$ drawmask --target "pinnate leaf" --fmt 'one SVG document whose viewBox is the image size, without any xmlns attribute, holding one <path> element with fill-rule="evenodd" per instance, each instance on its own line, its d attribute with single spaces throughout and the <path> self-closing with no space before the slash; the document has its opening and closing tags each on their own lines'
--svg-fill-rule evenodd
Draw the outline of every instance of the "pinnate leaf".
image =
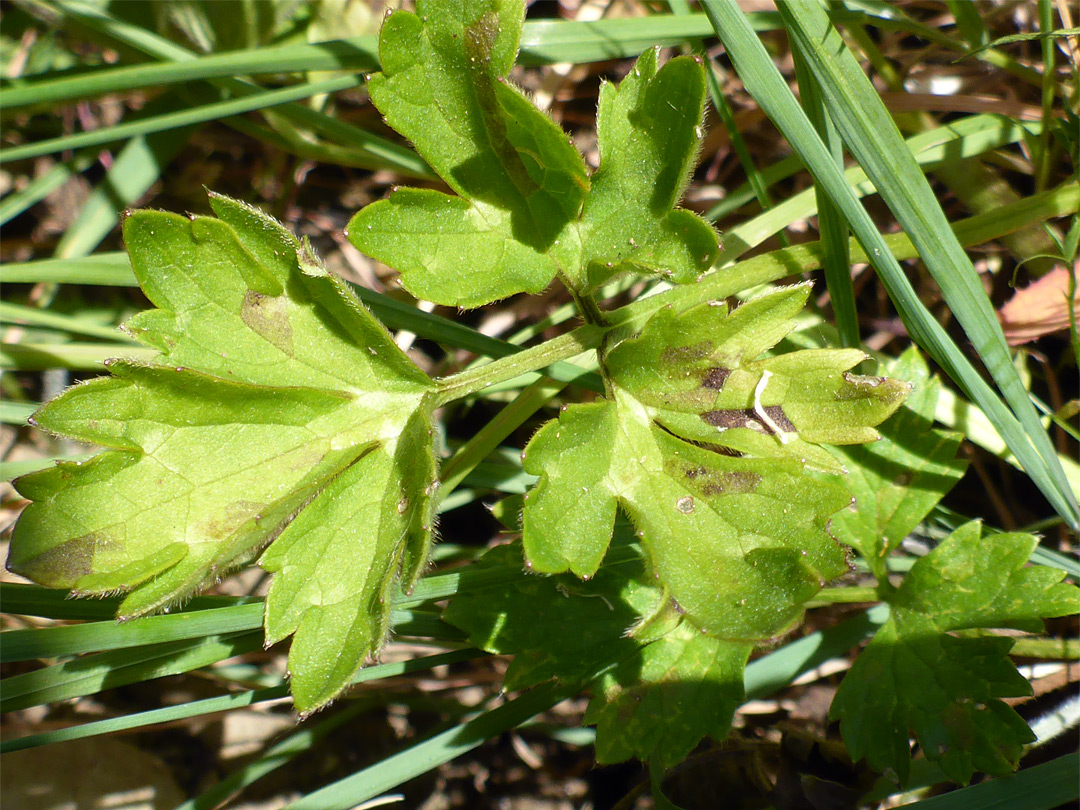
<svg viewBox="0 0 1080 810">
<path fill-rule="evenodd" d="M 434 387 L 341 282 L 326 273 L 307 249 L 270 218 L 238 202 L 214 196 L 211 203 L 221 219 L 136 211 L 125 221 L 125 237 L 138 281 L 156 308 L 134 317 L 128 328 L 134 336 L 162 352 L 151 364 L 113 360 L 110 376 L 75 386 L 34 415 L 41 428 L 111 449 L 85 463 L 67 463 L 17 480 L 18 490 L 32 500 L 13 532 L 8 567 L 43 584 L 86 594 L 127 593 L 118 613 L 127 618 L 166 608 L 251 559 L 268 544 L 267 567 L 276 572 L 267 607 L 267 630 L 271 641 L 296 632 L 290 666 L 298 709 L 309 712 L 333 697 L 384 638 L 388 613 L 386 597 L 394 582 L 410 587 L 426 557 L 431 525 L 430 491 L 436 474 L 425 395 Z"/>
<path fill-rule="evenodd" d="M 617 559 L 586 583 L 567 575 L 543 577 L 523 573 L 521 547 L 514 545 L 494 547 L 479 561 L 480 570 L 505 570 L 511 582 L 503 587 L 459 592 L 443 617 L 468 633 L 470 642 L 492 653 L 514 655 L 505 678 L 506 689 L 525 688 L 552 679 L 591 687 L 593 695 L 585 721 L 597 725 L 596 753 L 600 762 L 615 762 L 634 756 L 646 759 L 657 753 L 668 766 L 684 758 L 705 735 L 720 739 L 727 734 L 735 708 L 744 699 L 743 672 L 752 645 L 711 638 L 672 614 L 654 615 L 665 606 L 662 591 L 648 575 L 640 557 L 626 544 L 618 545 Z M 563 628 L 558 644 L 551 644 L 552 628 Z"/>
<path fill-rule="evenodd" d="M 854 758 L 865 757 L 872 767 L 893 772 L 903 783 L 910 769 L 909 731 L 915 736 L 927 758 L 937 763 L 950 778 L 965 785 L 976 771 L 1005 776 L 1015 769 L 1024 744 L 1035 739 L 1025 723 L 1001 698 L 1029 695 L 1032 689 L 1007 658 L 1013 641 L 1007 637 L 959 635 L 955 632 L 994 627 L 1039 630 L 1042 618 L 1072 614 L 1080 610 L 1080 591 L 1061 582 L 1064 572 L 1041 566 L 1023 567 L 1038 541 L 1027 534 L 982 534 L 980 524 L 972 522 L 960 528 L 913 567 L 899 588 L 888 599 L 893 613 L 846 675 L 830 709 Z"/>
<path fill-rule="evenodd" d="M 525 449 L 525 470 L 541 478 L 526 498 L 523 516 L 525 553 L 535 571 L 593 576 L 607 551 L 618 506 L 633 520 L 660 583 L 689 620 L 719 639 L 751 641 L 777 637 L 801 617 L 804 603 L 830 579 L 847 570 L 844 552 L 826 530 L 828 517 L 851 502 L 841 486 L 806 474 L 807 457 L 832 459 L 812 442 L 862 440 L 901 403 L 906 384 L 844 373 L 863 357 L 859 352 L 817 350 L 759 360 L 758 356 L 786 334 L 806 295 L 806 288 L 788 288 L 763 295 L 728 315 L 722 306 L 693 308 L 679 317 L 664 309 L 648 323 L 640 336 L 624 341 L 606 356 L 613 396 L 606 401 L 568 407 L 559 419 L 544 426 Z M 719 446 L 735 448 L 740 453 L 716 452 Z"/>
</svg>

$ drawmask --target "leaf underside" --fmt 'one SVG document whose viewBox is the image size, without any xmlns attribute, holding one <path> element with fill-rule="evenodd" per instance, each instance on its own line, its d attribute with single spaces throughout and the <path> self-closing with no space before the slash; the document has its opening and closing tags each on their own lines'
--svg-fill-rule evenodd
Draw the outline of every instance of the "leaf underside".
<svg viewBox="0 0 1080 810">
<path fill-rule="evenodd" d="M 836 483 L 808 474 L 807 467 L 836 468 L 834 460 L 815 443 L 863 441 L 876 436 L 873 427 L 894 411 L 906 394 L 908 385 L 894 380 L 854 376 L 846 371 L 864 358 L 860 352 L 817 350 L 772 357 L 759 357 L 789 331 L 809 292 L 805 285 L 776 290 L 748 302 L 729 315 L 724 306 L 703 305 L 678 316 L 664 309 L 647 324 L 641 335 L 617 346 L 607 356 L 612 398 L 570 408 L 540 430 L 525 449 L 525 470 L 541 477 L 526 499 L 523 516 L 525 553 L 535 571 L 593 576 L 606 553 L 618 508 L 625 511 L 637 529 L 659 580 L 687 619 L 717 638 L 757 642 L 780 635 L 802 616 L 803 604 L 848 566 L 844 552 L 827 531 L 828 517 L 850 503 L 850 496 Z"/>
<path fill-rule="evenodd" d="M 389 612 L 385 601 L 393 583 L 412 584 L 426 559 L 432 519 L 431 491 L 436 474 L 425 395 L 433 385 L 399 350 L 384 329 L 337 279 L 327 274 L 308 250 L 272 219 L 241 203 L 214 195 L 210 201 L 219 219 L 142 211 L 128 216 L 123 230 L 136 277 L 156 308 L 139 314 L 126 326 L 131 335 L 162 352 L 150 363 L 111 361 L 112 375 L 77 385 L 39 410 L 33 420 L 45 430 L 109 448 L 86 463 L 64 463 L 16 481 L 19 492 L 32 500 L 14 529 L 8 567 L 40 583 L 85 594 L 126 593 L 118 615 L 137 616 L 173 605 L 259 554 L 270 543 L 264 563 L 275 575 L 265 611 L 268 642 L 295 633 L 290 661 L 293 694 L 302 713 L 331 699 L 384 640 Z"/>
</svg>

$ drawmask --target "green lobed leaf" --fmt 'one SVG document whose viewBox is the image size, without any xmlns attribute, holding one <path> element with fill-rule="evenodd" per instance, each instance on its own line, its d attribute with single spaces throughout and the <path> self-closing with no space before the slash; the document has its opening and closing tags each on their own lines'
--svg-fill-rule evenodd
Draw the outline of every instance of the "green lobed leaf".
<svg viewBox="0 0 1080 810">
<path fill-rule="evenodd" d="M 683 622 L 663 636 L 643 647 L 636 659 L 624 661 L 600 677 L 594 686 L 594 696 L 585 714 L 584 722 L 597 725 L 596 756 L 600 763 L 618 762 L 634 756 L 645 762 L 656 755 L 663 767 L 672 767 L 685 759 L 704 735 L 720 740 L 726 736 L 737 708 L 744 700 L 743 674 L 753 644 L 725 641 L 704 634 L 690 624 Z"/>
<path fill-rule="evenodd" d="M 903 783 L 910 769 L 909 729 L 927 758 L 938 764 L 950 779 L 966 784 L 976 770 L 1003 777 L 1014 771 L 1025 744 L 1035 738 L 1021 717 L 1000 698 L 1028 695 L 1032 689 L 1007 658 L 1013 643 L 1008 637 L 955 635 L 959 631 L 998 626 L 1040 630 L 1042 618 L 1072 614 L 1080 611 L 1080 591 L 1060 582 L 1065 573 L 1042 566 L 1023 567 L 1038 541 L 1027 534 L 997 534 L 982 536 L 980 524 L 973 522 L 959 528 L 929 555 L 918 560 L 899 588 L 887 598 L 893 613 L 842 681 L 829 714 L 840 721 L 842 734 L 854 759 L 865 757 L 872 767 L 893 772 Z"/>
<path fill-rule="evenodd" d="M 601 163 L 591 183 L 582 159 L 561 129 L 505 79 L 516 54 L 524 8 L 517 0 L 425 0 L 414 13 L 401 11 L 389 15 L 379 38 L 383 71 L 369 78 L 372 99 L 390 125 L 406 137 L 458 196 L 427 189 L 395 189 L 388 198 L 363 208 L 349 223 L 348 237 L 360 250 L 400 271 L 403 285 L 417 296 L 446 305 L 477 306 L 521 291 L 538 293 L 558 275 L 577 292 L 590 293 L 617 274 L 629 271 L 663 275 L 677 282 L 693 281 L 712 264 L 719 253 L 717 237 L 709 224 L 695 214 L 675 207 L 686 185 L 701 140 L 705 82 L 703 66 L 692 57 L 677 57 L 658 69 L 656 50 L 647 50 L 618 90 L 611 84 L 602 88 L 598 121 Z"/>
<path fill-rule="evenodd" d="M 624 341 L 606 355 L 612 396 L 597 403 L 572 406 L 538 432 L 524 451 L 524 470 L 542 478 L 526 497 L 523 515 L 525 553 L 535 571 L 593 576 L 610 543 L 617 506 L 630 515 L 666 593 L 691 621 L 717 638 L 747 641 L 768 639 L 783 633 L 802 616 L 803 606 L 827 581 L 846 570 L 845 553 L 825 529 L 830 516 L 851 502 L 841 486 L 808 475 L 808 463 L 828 454 L 811 442 L 865 440 L 874 426 L 898 407 L 908 387 L 895 380 L 855 377 L 844 371 L 864 358 L 860 352 L 815 350 L 759 360 L 758 356 L 787 334 L 808 293 L 804 286 L 771 291 L 728 315 L 723 305 L 696 307 L 679 317 L 664 309 L 648 322 L 640 336 Z"/>
<path fill-rule="evenodd" d="M 84 463 L 64 463 L 17 480 L 17 489 L 32 501 L 14 529 L 8 567 L 40 583 L 85 594 L 126 593 L 118 614 L 128 618 L 168 607 L 248 561 L 273 541 L 264 563 L 275 574 L 265 621 L 271 641 L 296 633 L 290 664 L 297 707 L 305 713 L 330 700 L 384 640 L 389 612 L 386 596 L 396 582 L 408 589 L 418 576 L 430 542 L 435 465 L 426 395 L 434 386 L 338 279 L 328 275 L 308 249 L 274 221 L 242 203 L 212 195 L 218 219 L 139 211 L 127 217 L 124 233 L 137 279 L 156 308 L 139 314 L 127 325 L 133 336 L 162 352 L 152 362 L 111 361 L 112 376 L 77 385 L 38 411 L 34 422 L 46 430 L 111 449 Z"/>
<path fill-rule="evenodd" d="M 391 126 L 411 141 L 418 152 L 459 196 L 454 197 L 430 190 L 402 189 L 358 212 L 348 226 L 348 236 L 359 249 L 401 271 L 403 285 L 419 297 L 445 304 L 476 306 L 522 291 L 539 292 L 555 277 L 560 265 L 556 257 L 574 249 L 570 223 L 576 219 L 589 184 L 583 161 L 562 130 L 505 79 L 517 53 L 525 5 L 517 0 L 420 0 L 416 12 L 396 11 L 385 20 L 380 36 L 381 73 L 370 76 L 368 84 L 373 101 Z"/>
<path fill-rule="evenodd" d="M 883 581 L 887 574 L 884 559 L 925 517 L 962 476 L 967 462 L 955 457 L 962 437 L 957 433 L 932 427 L 941 383 L 931 375 L 920 353 L 913 346 L 884 369 L 889 375 L 912 384 L 912 392 L 900 409 L 880 426 L 881 440 L 870 444 L 838 448 L 835 452 L 848 471 L 843 482 L 857 502 L 855 508 L 838 513 L 832 520 L 831 529 L 838 540 L 857 549 L 869 563 L 877 577 Z"/>
<path fill-rule="evenodd" d="M 719 252 L 716 234 L 708 223 L 691 212 L 675 208 L 684 191 L 700 147 L 705 95 L 705 76 L 699 61 L 690 56 L 675 57 L 657 71 L 657 48 L 646 50 L 619 87 L 606 83 L 601 87 L 597 119 L 600 163 L 582 214 L 584 288 L 594 290 L 622 271 L 658 273 L 678 283 L 691 282 L 711 266 Z"/>
<path fill-rule="evenodd" d="M 607 357 L 607 367 L 613 380 L 647 407 L 651 415 L 664 427 L 690 440 L 757 455 L 792 457 L 828 471 L 839 472 L 840 466 L 817 444 L 852 444 L 875 441 L 880 435 L 873 427 L 892 413 L 907 394 L 909 385 L 898 380 L 849 374 L 866 355 L 855 349 L 799 351 L 757 359 L 791 331 L 811 289 L 806 284 L 777 289 L 754 298 L 729 313 L 724 302 L 707 302 L 676 316 L 671 309 L 662 309 L 647 325 L 641 335 L 617 346 Z"/>
<path fill-rule="evenodd" d="M 481 569 L 506 569 L 514 579 L 504 588 L 459 592 L 443 615 L 446 620 L 468 632 L 470 642 L 493 653 L 514 655 L 504 680 L 507 689 L 527 688 L 551 679 L 570 684 L 592 685 L 593 695 L 585 722 L 597 724 L 597 760 L 610 763 L 636 756 L 646 760 L 656 752 L 667 765 L 680 761 L 706 735 L 721 739 L 728 732 L 734 711 L 744 697 L 743 672 L 752 645 L 710 638 L 673 615 L 653 616 L 663 605 L 663 595 L 633 550 L 620 545 L 618 558 L 585 583 L 567 575 L 540 577 L 523 572 L 522 552 L 516 544 L 490 549 L 478 563 Z M 550 632 L 553 627 L 573 628 L 552 645 Z"/>
</svg>

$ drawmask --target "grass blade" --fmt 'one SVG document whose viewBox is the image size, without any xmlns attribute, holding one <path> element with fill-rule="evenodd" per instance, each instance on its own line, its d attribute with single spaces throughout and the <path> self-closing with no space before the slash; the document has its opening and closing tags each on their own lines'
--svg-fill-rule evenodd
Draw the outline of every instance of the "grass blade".
<svg viewBox="0 0 1080 810">
<path fill-rule="evenodd" d="M 0 741 L 0 753 L 123 731 L 241 708 L 261 703 L 288 698 L 288 686 L 283 685 L 214 697 L 127 715 Z M 472 649 L 463 649 L 391 663 L 375 665 L 361 670 L 350 683 L 355 684 L 428 670 L 436 666 L 456 663 L 486 656 L 484 652 Z"/>
<path fill-rule="evenodd" d="M 1049 441 L 1022 389 L 1023 401 L 1035 424 L 1030 428 L 1022 407 L 1019 420 L 990 388 L 923 305 L 864 208 L 858 202 L 770 58 L 732 0 L 705 0 L 705 7 L 749 91 L 763 107 L 843 213 L 890 294 L 913 339 L 955 380 L 971 399 L 986 412 L 1021 463 L 1054 508 L 1070 525 L 1080 526 L 1080 508 L 1073 493 L 1067 490 L 1065 477 L 1049 445 Z M 1002 369 L 995 338 L 978 347 L 990 355 L 991 367 L 1008 383 L 1009 373 L 1020 384 L 1014 368 Z M 851 147 L 845 114 L 851 111 L 836 108 L 828 84 L 819 76 L 835 123 Z M 891 154 L 897 163 L 910 154 L 901 145 Z M 970 269 L 970 265 L 948 227 L 948 241 L 955 245 Z M 929 234 L 920 233 L 918 244 L 925 249 Z M 991 329 L 988 324 L 975 322 L 980 334 Z M 953 280 L 966 289 L 967 281 L 953 279 L 946 282 L 951 288 Z M 808 53 L 816 46 L 808 42 L 802 45 Z M 917 181 L 925 187 L 925 181 L 916 168 Z M 919 251 L 928 263 L 937 259 Z M 916 235 L 909 226 L 908 234 L 914 241 Z M 980 288 L 982 299 L 979 310 L 987 304 Z M 1010 388 L 1010 403 L 1017 393 Z M 885 176 L 878 185 L 891 183 Z M 810 6 L 800 6 L 800 15 Z M 935 200 L 932 207 L 941 215 Z M 877 163 L 885 159 L 878 154 Z M 966 313 L 965 320 L 974 320 Z"/>
<path fill-rule="evenodd" d="M 1050 810 L 1057 807 L 1073 806 L 1080 795 L 1080 784 L 1075 777 L 1080 769 L 1080 754 L 1070 753 L 1046 763 L 1024 769 L 1010 777 L 995 779 L 903 806 L 915 810 Z"/>
<path fill-rule="evenodd" d="M 347 76 L 257 93 L 241 98 L 211 103 L 194 108 L 151 117 L 97 130 L 84 132 L 29 144 L 0 151 L 0 164 L 83 147 L 96 146 L 150 133 L 179 128 L 266 108 L 317 95 L 335 92 L 357 86 L 363 82 L 359 77 Z"/>
<path fill-rule="evenodd" d="M 970 261 L 955 236 L 926 179 L 908 153 L 893 120 L 852 54 L 848 50 L 822 10 L 811 4 L 784 5 L 781 13 L 822 89 L 830 113 L 847 144 L 915 244 L 920 255 L 1010 407 L 1015 420 L 1002 419 L 1009 415 L 1004 407 L 985 410 L 1025 468 L 1062 517 L 1075 528 L 1080 528 L 1080 504 L 1068 485 L 1053 448 L 1016 369 L 994 310 Z M 899 278 L 889 278 L 889 267 L 882 279 L 896 290 Z M 937 355 L 948 353 L 948 347 L 940 345 Z M 973 395 L 974 390 L 957 379 Z M 1025 453 L 1021 454 L 1018 445 L 1024 445 Z"/>
<path fill-rule="evenodd" d="M 573 695 L 578 689 L 549 683 L 529 691 L 497 708 L 483 713 L 459 726 L 449 729 L 337 782 L 309 794 L 289 806 L 289 810 L 347 810 L 442 764 L 521 724 Z"/>
</svg>

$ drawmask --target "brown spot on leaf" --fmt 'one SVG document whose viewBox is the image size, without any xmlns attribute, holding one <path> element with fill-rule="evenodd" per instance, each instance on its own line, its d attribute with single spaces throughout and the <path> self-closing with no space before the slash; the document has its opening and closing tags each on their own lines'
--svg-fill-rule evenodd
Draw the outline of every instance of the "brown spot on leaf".
<svg viewBox="0 0 1080 810">
<path fill-rule="evenodd" d="M 784 432 L 795 432 L 796 428 L 786 415 L 780 405 L 775 405 L 771 406 L 766 406 L 762 409 L 779 429 Z"/>
<path fill-rule="evenodd" d="M 717 391 L 721 391 L 727 379 L 731 375 L 731 370 L 726 368 L 717 367 L 708 369 L 703 377 L 702 386 Z"/>
<path fill-rule="evenodd" d="M 754 409 L 729 409 L 713 410 L 702 413 L 701 418 L 708 424 L 721 429 L 742 428 L 752 428 L 760 431 L 766 429 Z M 763 410 L 782 432 L 795 432 L 795 427 L 786 415 L 781 405 L 765 406 Z"/>
<path fill-rule="evenodd" d="M 93 572 L 93 563 L 96 552 L 115 541 L 106 534 L 99 532 L 91 532 L 53 547 L 20 564 L 8 566 L 10 570 L 49 587 L 71 588 L 82 577 Z"/>
<path fill-rule="evenodd" d="M 702 492 L 707 495 L 729 494 L 736 493 L 750 493 L 756 490 L 762 479 L 759 473 L 745 471 L 734 471 L 718 472 L 710 475 L 709 480 L 702 488 Z"/>
<path fill-rule="evenodd" d="M 702 413 L 701 418 L 708 424 L 723 429 L 747 427 L 749 422 L 757 420 L 753 409 L 723 409 L 719 410 L 712 410 Z"/>
<path fill-rule="evenodd" d="M 218 514 L 210 518 L 199 528 L 206 537 L 225 540 L 251 518 L 257 518 L 265 507 L 263 503 L 239 500 L 229 504 Z"/>
<path fill-rule="evenodd" d="M 244 298 L 241 313 L 242 319 L 248 327 L 286 354 L 293 355 L 293 337 L 286 307 L 287 299 L 283 296 L 268 296 L 249 289 Z"/>
<path fill-rule="evenodd" d="M 664 364 L 677 365 L 684 364 L 707 357 L 713 350 L 713 343 L 706 341 L 693 345 L 668 347 L 661 353 L 660 362 Z"/>
</svg>

